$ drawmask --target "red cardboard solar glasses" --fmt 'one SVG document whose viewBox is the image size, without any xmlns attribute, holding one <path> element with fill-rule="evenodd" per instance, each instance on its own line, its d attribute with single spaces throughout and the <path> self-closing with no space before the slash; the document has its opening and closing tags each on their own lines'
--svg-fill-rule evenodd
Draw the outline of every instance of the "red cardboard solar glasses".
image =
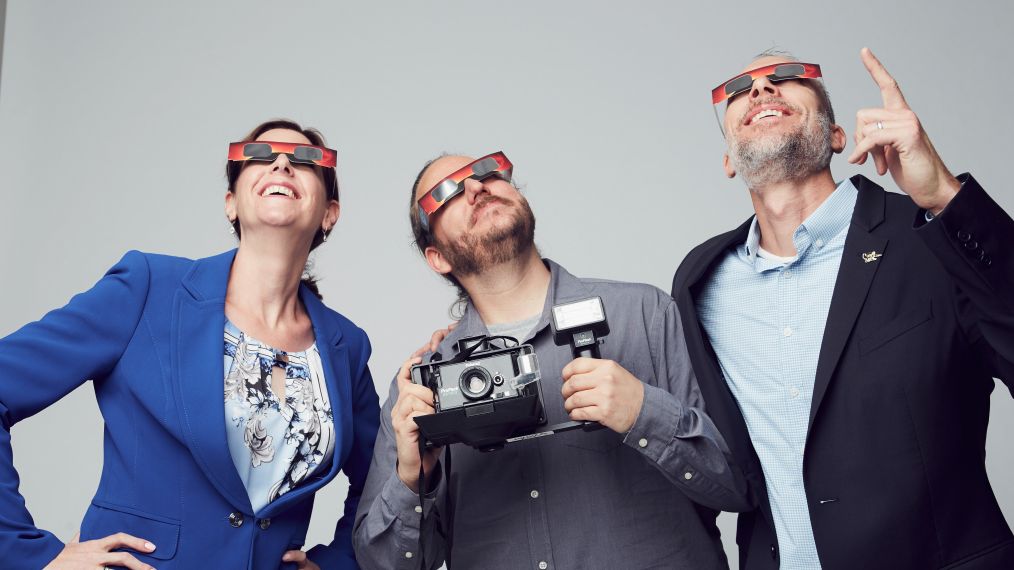
<svg viewBox="0 0 1014 570">
<path fill-rule="evenodd" d="M 419 219 L 424 230 L 429 232 L 429 217 L 452 198 L 464 191 L 464 182 L 468 179 L 482 180 L 494 176 L 510 182 L 513 166 L 502 150 L 485 156 L 470 163 L 440 181 L 417 200 Z"/>
<path fill-rule="evenodd" d="M 285 154 L 291 162 L 306 164 L 313 164 L 323 167 L 336 168 L 337 155 L 336 151 L 325 147 L 296 143 L 265 141 L 248 141 L 246 142 L 234 142 L 229 145 L 228 161 L 245 161 L 249 160 L 273 162 L 279 154 Z"/>
<path fill-rule="evenodd" d="M 784 62 L 756 68 L 724 82 L 712 90 L 713 105 L 716 105 L 752 88 L 754 80 L 764 77 L 774 82 L 792 79 L 808 78 L 810 79 L 822 77 L 820 67 L 816 64 L 796 62 Z"/>
<path fill-rule="evenodd" d="M 795 79 L 817 79 L 822 77 L 820 66 L 816 64 L 797 62 L 782 62 L 761 67 L 748 71 L 722 83 L 712 90 L 713 107 L 724 136 L 723 121 L 718 108 L 719 104 L 751 89 L 755 80 L 764 77 L 773 82 Z"/>
</svg>

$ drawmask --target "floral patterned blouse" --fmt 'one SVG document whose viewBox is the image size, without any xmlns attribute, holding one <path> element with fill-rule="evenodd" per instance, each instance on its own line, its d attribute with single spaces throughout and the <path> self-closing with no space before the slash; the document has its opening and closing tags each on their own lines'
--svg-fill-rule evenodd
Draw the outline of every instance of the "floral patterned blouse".
<svg viewBox="0 0 1014 570">
<path fill-rule="evenodd" d="M 289 491 L 331 459 L 335 441 L 333 418 L 319 353 L 315 344 L 305 351 L 289 353 L 274 349 L 243 333 L 226 319 L 224 338 L 224 405 L 229 449 L 239 475 L 247 490 L 254 512 Z M 273 392 L 271 380 L 274 366 L 285 368 L 285 392 L 283 401 Z"/>
</svg>

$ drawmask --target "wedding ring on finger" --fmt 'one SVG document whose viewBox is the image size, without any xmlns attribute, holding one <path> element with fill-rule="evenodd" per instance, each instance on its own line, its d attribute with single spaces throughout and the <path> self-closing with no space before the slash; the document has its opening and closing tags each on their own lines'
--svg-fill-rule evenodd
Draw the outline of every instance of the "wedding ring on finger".
<svg viewBox="0 0 1014 570">
<path fill-rule="evenodd" d="M 877 125 L 878 130 L 883 130 L 883 124 L 881 121 L 877 121 L 876 125 Z"/>
</svg>

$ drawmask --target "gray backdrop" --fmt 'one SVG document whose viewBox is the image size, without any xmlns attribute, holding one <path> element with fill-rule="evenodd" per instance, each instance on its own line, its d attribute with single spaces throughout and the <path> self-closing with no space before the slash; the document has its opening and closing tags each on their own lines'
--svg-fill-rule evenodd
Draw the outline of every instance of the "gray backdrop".
<svg viewBox="0 0 1014 570">
<path fill-rule="evenodd" d="M 0 103 L 0 335 L 5 335 L 87 288 L 129 248 L 201 258 L 233 246 L 222 211 L 226 145 L 263 119 L 284 115 L 320 128 L 339 151 L 343 214 L 335 235 L 315 257 L 325 300 L 369 331 L 375 348 L 371 364 L 382 399 L 400 361 L 446 321 L 453 291 L 430 272 L 411 246 L 406 211 L 409 186 L 422 162 L 444 150 L 480 154 L 502 149 L 511 157 L 538 219 L 537 241 L 544 253 L 581 275 L 647 282 L 668 290 L 674 268 L 692 246 L 743 221 L 751 211 L 745 188 L 721 173 L 723 143 L 710 106 L 709 91 L 761 50 L 777 45 L 822 65 L 840 120 L 851 135 L 857 108 L 881 105 L 878 92 L 859 60 L 859 48 L 869 44 L 897 78 L 947 164 L 956 172 L 971 171 L 1008 211 L 1014 210 L 1014 194 L 1008 186 L 1013 81 L 1009 36 L 1014 10 L 1009 3 L 898 2 L 786 3 L 564 2 L 230 2 L 12 1 L 6 9 Z M 12 430 L 22 492 L 39 525 L 70 539 L 99 480 L 102 425 L 90 384 Z M 1009 444 L 1014 406 L 1002 384 L 996 393 L 986 460 L 1004 512 L 1014 513 L 1014 450 Z M 307 544 L 328 540 L 345 494 L 344 479 L 319 495 Z M 838 156 L 832 166 L 838 179 L 860 172 L 874 176 L 872 165 L 853 167 Z M 734 518 L 721 516 L 727 546 L 733 546 Z"/>
</svg>

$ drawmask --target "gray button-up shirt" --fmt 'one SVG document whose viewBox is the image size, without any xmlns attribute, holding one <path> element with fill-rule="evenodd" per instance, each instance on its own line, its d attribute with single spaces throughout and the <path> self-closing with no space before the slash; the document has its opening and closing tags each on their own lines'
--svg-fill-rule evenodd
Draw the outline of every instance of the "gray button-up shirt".
<svg viewBox="0 0 1014 570">
<path fill-rule="evenodd" d="M 568 421 L 561 392 L 563 367 L 573 359 L 570 346 L 556 347 L 548 321 L 554 304 L 597 296 L 603 300 L 611 332 L 600 347 L 602 357 L 616 361 L 645 384 L 643 407 L 630 432 L 622 435 L 606 429 L 590 432 L 578 430 L 512 443 L 497 452 L 483 453 L 457 443 L 444 450 L 452 456 L 450 478 L 442 476 L 439 464 L 430 476 L 437 482 L 423 501 L 399 479 L 396 469 L 397 451 L 390 413 L 399 393 L 395 379 L 384 407 L 371 468 L 356 517 L 353 538 L 359 564 L 368 569 L 419 569 L 420 512 L 425 512 L 425 568 L 437 568 L 446 559 L 450 568 L 515 569 L 728 568 L 715 521 L 717 510 L 749 509 L 741 476 L 731 464 L 725 442 L 703 408 L 703 402 L 689 362 L 677 308 L 667 293 L 647 285 L 577 278 L 547 259 L 552 278 L 542 316 L 525 342 L 533 345 L 539 359 L 545 409 L 549 424 Z M 440 345 L 439 352 L 447 359 L 459 338 L 488 332 L 473 306 L 469 305 L 459 326 Z"/>
</svg>

